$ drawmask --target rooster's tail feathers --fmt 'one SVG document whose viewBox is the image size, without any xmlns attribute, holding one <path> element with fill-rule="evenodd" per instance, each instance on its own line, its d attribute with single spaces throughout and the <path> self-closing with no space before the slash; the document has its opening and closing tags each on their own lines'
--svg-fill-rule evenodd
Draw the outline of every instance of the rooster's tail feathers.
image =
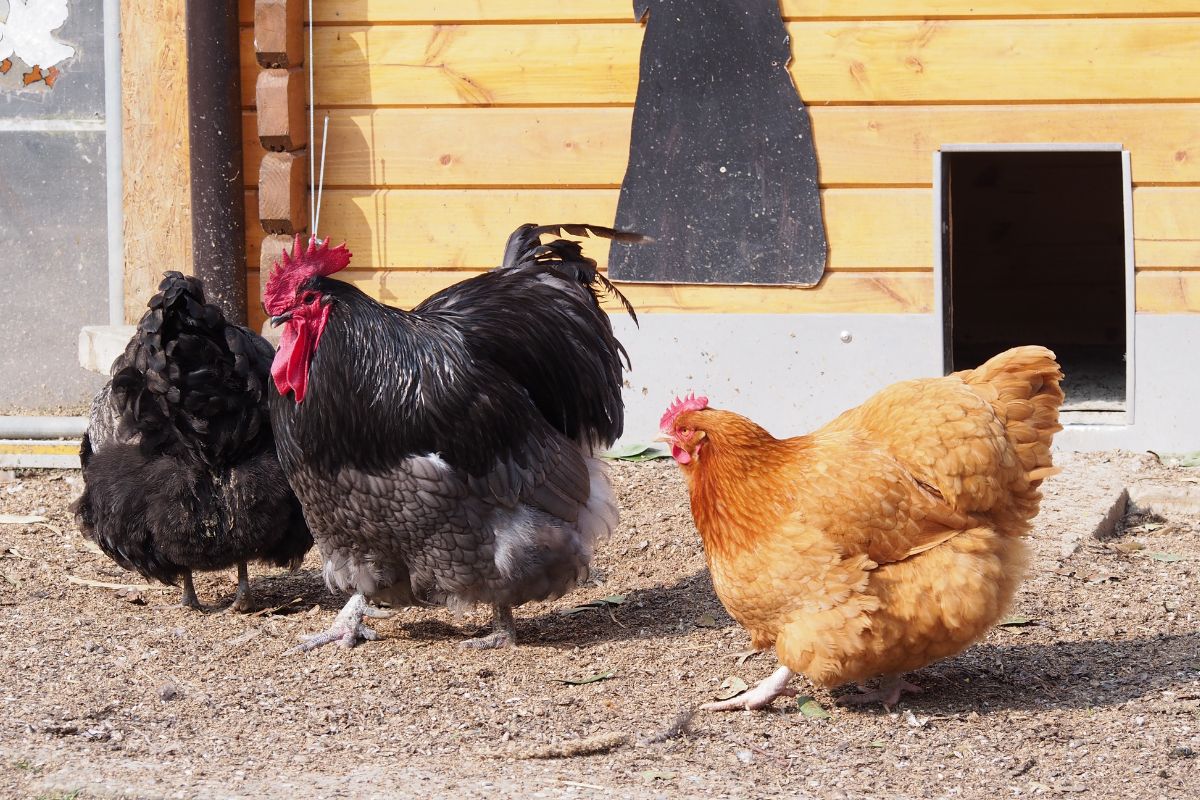
<svg viewBox="0 0 1200 800">
<path fill-rule="evenodd" d="M 1034 489 L 1046 477 L 1057 472 L 1052 463 L 1051 446 L 1054 434 L 1062 429 L 1057 416 L 1065 395 L 1060 384 L 1064 376 L 1053 352 L 1042 346 L 1025 346 L 1008 350 L 995 356 L 977 368 L 955 374 L 986 397 L 1005 426 L 1007 433 Z"/>
<path fill-rule="evenodd" d="M 649 237 L 637 233 L 588 224 L 561 224 L 537 226 L 529 222 L 517 228 L 508 238 L 501 269 L 535 266 L 557 270 L 592 290 L 598 299 L 606 292 L 618 300 L 636 324 L 637 318 L 633 306 L 609 279 L 598 271 L 597 262 L 583 255 L 579 242 L 559 238 L 547 244 L 541 244 L 541 236 L 548 234 L 558 236 L 564 235 L 601 237 L 628 244 L 650 241 Z"/>
</svg>

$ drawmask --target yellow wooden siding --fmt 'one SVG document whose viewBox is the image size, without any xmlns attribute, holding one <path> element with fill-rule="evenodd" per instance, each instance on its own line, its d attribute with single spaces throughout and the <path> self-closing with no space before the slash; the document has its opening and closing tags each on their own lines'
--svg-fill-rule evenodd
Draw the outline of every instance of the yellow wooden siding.
<svg viewBox="0 0 1200 800">
<path fill-rule="evenodd" d="M 1133 153 L 1138 310 L 1195 311 L 1200 282 L 1200 72 L 1192 68 L 1200 41 L 1200 9 L 1194 2 L 1075 0 L 1049 5 L 1038 0 L 986 0 L 965 4 L 943 0 L 782 0 L 795 51 L 791 69 L 801 95 L 810 103 L 830 245 L 829 277 L 814 290 L 761 287 L 628 285 L 628 294 L 643 311 L 814 312 L 921 312 L 932 308 L 932 153 L 944 143 L 1119 143 Z M 322 233 L 346 239 L 355 253 L 353 281 L 386 301 L 410 306 L 431 292 L 497 262 L 508 231 L 520 222 L 583 221 L 611 224 L 626 163 L 641 36 L 628 0 L 576 0 L 564 5 L 532 0 L 349 0 L 316 0 L 317 104 L 331 113 Z M 260 159 L 251 107 L 246 116 L 247 183 L 253 193 Z M 251 292 L 257 295 L 260 228 L 250 219 Z M 245 101 L 251 106 L 256 65 L 245 57 Z M 592 240 L 586 251 L 604 263 L 608 242 Z M 243 31 L 244 54 L 252 49 L 252 30 Z"/>
<path fill-rule="evenodd" d="M 491 108 L 332 110 L 326 172 L 327 187 L 619 187 L 627 164 L 632 110 L 617 108 Z M 985 142 L 1028 143 L 1104 142 L 1121 144 L 1132 153 L 1133 180 L 1137 184 L 1200 183 L 1200 104 L 1088 104 L 1053 106 L 859 106 L 811 108 L 822 186 L 932 185 L 932 153 L 944 143 Z M 251 115 L 245 123 L 248 182 L 255 183 L 262 154 Z"/>
<path fill-rule="evenodd" d="M 1082 16 L 1197 15 L 1194 0 L 1062 0 L 1052 3 L 1039 0 L 914 0 L 781 0 L 781 10 L 786 19 L 971 18 L 1006 17 Z M 633 18 L 633 4 L 628 0 L 572 0 L 556 3 L 542 0 L 381 0 L 317 0 L 313 13 L 318 23 L 381 23 L 513 21 L 627 21 Z M 242 20 L 252 19 L 253 0 L 240 0 Z"/>
<path fill-rule="evenodd" d="M 802 97 L 810 104 L 876 102 L 902 103 L 1161 100 L 1200 99 L 1200 69 L 1195 68 L 1200 19 L 1154 19 L 1095 19 L 847 22 L 810 21 L 789 23 L 793 52 L 790 70 Z M 321 78 L 317 103 L 328 106 L 497 105 L 631 105 L 635 99 L 642 28 L 634 23 L 611 24 L 399 25 L 318 28 L 313 47 Z M 243 95 L 245 104 L 253 104 L 255 62 L 244 57 Z M 243 53 L 252 53 L 252 31 L 243 31 Z"/>
<path fill-rule="evenodd" d="M 484 269 L 497 265 L 509 232 L 521 222 L 609 221 L 615 216 L 618 189 L 549 190 L 533 189 L 480 189 L 476 190 L 329 190 L 324 194 L 322 219 L 336 220 L 336 226 L 322 224 L 323 231 L 346 241 L 357 263 L 385 266 L 390 269 Z M 862 271 L 931 269 L 931 195 L 928 189 L 881 189 L 866 191 L 832 189 L 822 192 L 828 225 L 829 271 Z M 250 262 L 259 264 L 259 246 L 263 237 L 260 226 L 250 224 L 257 208 L 253 197 L 247 200 Z M 596 238 L 585 241 L 585 253 L 602 264 L 607 263 L 609 240 Z"/>
</svg>

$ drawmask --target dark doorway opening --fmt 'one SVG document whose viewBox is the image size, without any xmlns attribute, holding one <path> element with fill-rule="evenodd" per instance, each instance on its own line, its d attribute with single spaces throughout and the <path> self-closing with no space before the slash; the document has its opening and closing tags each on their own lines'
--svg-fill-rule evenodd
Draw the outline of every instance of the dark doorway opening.
<svg viewBox="0 0 1200 800">
<path fill-rule="evenodd" d="M 1055 351 L 1064 369 L 1066 397 L 1064 422 L 1116 422 L 1113 413 L 1125 415 L 1127 392 L 1126 178 L 1121 151 L 1104 151 L 955 151 L 943 153 L 944 306 L 947 365 L 951 370 L 973 367 L 1005 348 L 1025 344 L 1044 344 Z"/>
</svg>

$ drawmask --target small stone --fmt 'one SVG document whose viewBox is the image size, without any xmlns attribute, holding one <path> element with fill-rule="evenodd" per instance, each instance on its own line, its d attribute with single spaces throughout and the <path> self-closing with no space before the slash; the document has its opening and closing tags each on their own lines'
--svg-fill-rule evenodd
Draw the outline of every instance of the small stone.
<svg viewBox="0 0 1200 800">
<path fill-rule="evenodd" d="M 180 695 L 178 689 L 172 684 L 168 683 L 159 688 L 158 693 L 161 700 L 165 702 L 177 699 Z"/>
</svg>

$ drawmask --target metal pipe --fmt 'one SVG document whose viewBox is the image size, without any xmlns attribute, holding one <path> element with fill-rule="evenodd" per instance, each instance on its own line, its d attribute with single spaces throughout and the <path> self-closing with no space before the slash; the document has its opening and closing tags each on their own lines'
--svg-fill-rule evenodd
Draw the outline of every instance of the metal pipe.
<svg viewBox="0 0 1200 800">
<path fill-rule="evenodd" d="M 0 439 L 51 439 L 78 438 L 86 432 L 88 419 L 82 416 L 0 416 Z"/>
<path fill-rule="evenodd" d="M 109 325 L 121 325 L 125 322 L 124 295 L 123 180 L 123 153 L 122 136 L 123 128 L 120 31 L 120 0 L 103 0 L 103 25 L 105 78 L 106 181 L 108 256 L 108 287 Z"/>
<path fill-rule="evenodd" d="M 246 260 L 244 218 L 244 190 L 238 0 L 187 0 L 186 9 L 193 264 L 195 274 L 204 281 L 206 298 L 217 303 L 230 321 L 244 323 L 246 319 Z"/>
</svg>

